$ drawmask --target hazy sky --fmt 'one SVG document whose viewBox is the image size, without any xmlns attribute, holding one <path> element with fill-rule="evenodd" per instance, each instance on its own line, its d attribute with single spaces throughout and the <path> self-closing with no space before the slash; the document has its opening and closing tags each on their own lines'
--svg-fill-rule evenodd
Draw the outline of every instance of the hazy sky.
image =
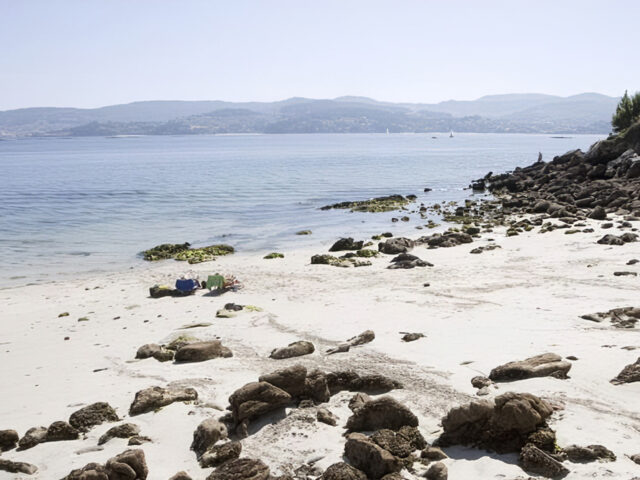
<svg viewBox="0 0 640 480">
<path fill-rule="evenodd" d="M 559 0 L 460 1 L 442 0 L 336 0 L 247 1 L 241 0 L 0 0 L 0 110 L 32 106 L 62 106 L 91 107 L 142 100 L 167 99 L 202 100 L 276 100 L 294 96 L 329 98 L 348 94 L 369 96 L 380 100 L 434 102 L 450 99 L 471 99 L 494 93 L 536 92 L 564 95 L 593 91 L 619 96 L 625 89 L 640 90 L 640 64 L 637 54 L 640 0 L 577 1 Z"/>
</svg>

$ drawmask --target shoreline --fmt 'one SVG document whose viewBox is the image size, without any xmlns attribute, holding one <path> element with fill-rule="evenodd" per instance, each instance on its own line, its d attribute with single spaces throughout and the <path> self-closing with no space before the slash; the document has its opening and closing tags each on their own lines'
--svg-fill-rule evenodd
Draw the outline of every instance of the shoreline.
<svg viewBox="0 0 640 480">
<path fill-rule="evenodd" d="M 4 305 L 1 378 L 6 379 L 0 428 L 15 428 L 21 435 L 30 427 L 65 419 L 75 410 L 94 401 L 108 401 L 123 418 L 137 390 L 156 385 L 193 386 L 201 399 L 195 404 L 174 403 L 157 412 L 124 419 L 136 423 L 154 441 L 143 446 L 152 479 L 165 479 L 182 469 L 196 478 L 205 478 L 212 469 L 201 469 L 189 447 L 194 429 L 204 418 L 222 416 L 231 392 L 262 374 L 297 364 L 326 371 L 354 368 L 359 374 L 378 373 L 403 380 L 404 388 L 389 393 L 419 416 L 421 432 L 430 443 L 438 436 L 440 419 L 452 407 L 477 398 L 469 379 L 506 362 L 548 352 L 575 357 L 568 379 L 538 378 L 503 384 L 490 391 L 489 399 L 508 391 L 531 392 L 562 407 L 550 420 L 561 446 L 603 444 L 619 457 L 615 463 L 570 464 L 569 479 L 588 478 L 608 470 L 617 478 L 630 478 L 638 467 L 624 456 L 634 454 L 640 415 L 633 405 L 639 393 L 640 383 L 615 386 L 608 381 L 639 355 L 640 341 L 639 328 L 623 329 L 579 319 L 582 315 L 635 304 L 640 278 L 631 276 L 613 277 L 613 271 L 639 269 L 623 265 L 629 258 L 640 258 L 640 242 L 611 247 L 594 243 L 607 232 L 596 220 L 585 221 L 595 232 L 565 235 L 563 229 L 541 234 L 533 231 L 507 238 L 504 226 L 470 244 L 434 249 L 418 246 L 410 252 L 435 266 L 408 270 L 387 270 L 390 254 L 372 259 L 372 267 L 346 268 L 308 264 L 312 254 L 325 253 L 329 245 L 286 252 L 284 259 L 263 260 L 259 255 L 237 254 L 218 258 L 216 262 L 193 265 L 172 261 L 85 279 L 25 287 L 0 289 L 0 300 Z M 261 458 L 275 474 L 291 473 L 299 465 L 321 455 L 314 464 L 322 470 L 341 459 L 344 442 L 342 426 L 350 414 L 346 404 L 353 393 L 341 392 L 324 405 L 340 418 L 336 427 L 310 422 L 303 409 L 287 408 L 285 417 L 269 418 L 243 441 L 243 457 Z M 126 440 L 114 439 L 96 451 L 96 439 L 112 425 L 107 423 L 91 430 L 85 439 L 45 443 L 21 452 L 4 452 L 1 458 L 36 464 L 40 472 L 26 478 L 59 478 L 91 461 L 103 462 L 126 449 Z M 162 343 L 183 332 L 203 340 L 219 337 L 234 357 L 187 364 L 160 363 L 153 359 L 133 360 L 138 347 L 147 343 Z M 186 269 L 203 275 L 216 271 L 235 274 L 246 288 L 217 297 L 204 296 L 202 290 L 190 297 L 149 299 L 148 288 L 181 274 Z M 464 447 L 445 448 L 451 478 L 490 478 L 498 474 L 513 478 L 524 475 L 513 455 L 499 455 Z M 297 340 L 311 340 L 317 349 L 313 354 L 286 360 L 269 359 L 269 351 Z M 367 329 L 375 330 L 375 341 L 344 353 L 327 356 L 324 351 Z M 260 306 L 263 312 L 244 312 L 231 319 L 215 318 L 215 312 L 228 302 Z M 471 256 L 470 249 L 486 244 L 489 236 L 503 247 Z M 423 332 L 426 337 L 407 344 L 399 340 L 402 332 Z M 194 322 L 212 323 L 206 327 L 179 329 Z M 0 478 L 15 478 L 1 471 Z"/>
</svg>

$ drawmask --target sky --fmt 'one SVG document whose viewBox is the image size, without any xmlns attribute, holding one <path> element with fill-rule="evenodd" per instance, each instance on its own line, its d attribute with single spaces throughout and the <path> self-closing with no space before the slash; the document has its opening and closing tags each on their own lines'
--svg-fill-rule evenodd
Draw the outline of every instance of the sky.
<svg viewBox="0 0 640 480">
<path fill-rule="evenodd" d="M 640 89 L 640 63 L 637 58 L 639 0 L 578 1 L 568 0 L 386 0 L 225 0 L 0 0 L 0 110 L 39 106 L 93 107 L 146 100 L 195 100 L 270 101 L 293 97 L 332 98 L 344 95 L 368 96 L 379 100 L 433 103 L 449 99 L 470 100 L 489 94 L 534 92 L 565 96 L 585 92 L 597 92 L 614 96 Z"/>
</svg>

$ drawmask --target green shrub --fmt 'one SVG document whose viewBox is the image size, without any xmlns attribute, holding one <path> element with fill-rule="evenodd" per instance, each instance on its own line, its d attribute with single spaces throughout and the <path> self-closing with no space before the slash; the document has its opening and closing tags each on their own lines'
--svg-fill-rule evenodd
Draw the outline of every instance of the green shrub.
<svg viewBox="0 0 640 480">
<path fill-rule="evenodd" d="M 616 111 L 612 119 L 612 124 L 614 132 L 620 132 L 628 128 L 636 121 L 640 119 L 640 92 L 636 92 L 633 96 L 629 96 L 626 90 L 623 96 L 617 106 Z"/>
</svg>

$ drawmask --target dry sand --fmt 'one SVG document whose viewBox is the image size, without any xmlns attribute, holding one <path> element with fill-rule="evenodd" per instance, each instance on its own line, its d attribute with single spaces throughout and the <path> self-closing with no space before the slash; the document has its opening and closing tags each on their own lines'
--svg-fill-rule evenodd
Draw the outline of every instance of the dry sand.
<svg viewBox="0 0 640 480">
<path fill-rule="evenodd" d="M 418 247 L 412 252 L 436 266 L 409 270 L 386 270 L 390 256 L 373 259 L 373 266 L 347 269 L 308 264 L 311 254 L 325 252 L 330 245 L 319 245 L 314 250 L 285 252 L 285 259 L 263 260 L 261 254 L 239 254 L 195 266 L 171 260 L 119 273 L 67 282 L 0 290 L 0 429 L 14 428 L 22 435 L 28 428 L 66 419 L 82 405 L 106 400 L 125 418 L 136 391 L 151 386 L 173 384 L 193 386 L 200 393 L 198 405 L 178 403 L 132 419 L 153 442 L 143 446 L 152 479 L 164 480 L 184 469 L 195 479 L 204 479 L 212 469 L 201 469 L 189 448 L 194 429 L 204 418 L 223 415 L 230 393 L 259 375 L 297 363 L 328 370 L 352 368 L 361 373 L 382 373 L 402 381 L 406 387 L 389 394 L 408 405 L 420 419 L 420 429 L 429 442 L 439 436 L 439 420 L 450 408 L 477 397 L 469 379 L 503 363 L 546 352 L 577 356 L 567 380 L 544 378 L 519 381 L 490 388 L 492 396 L 509 391 L 531 392 L 564 407 L 552 416 L 551 427 L 557 431 L 560 446 L 603 444 L 618 456 L 616 463 L 566 464 L 572 472 L 567 479 L 640 477 L 640 468 L 624 455 L 640 453 L 640 383 L 615 386 L 608 381 L 640 355 L 640 329 L 615 329 L 609 324 L 584 321 L 580 315 L 626 306 L 640 306 L 640 276 L 613 277 L 614 270 L 640 271 L 640 265 L 626 266 L 627 260 L 640 257 L 640 242 L 615 247 L 595 244 L 603 233 L 596 222 L 589 222 L 596 232 L 565 235 L 563 229 L 544 234 L 531 232 L 507 238 L 501 228 L 469 245 L 434 250 Z M 326 406 L 340 418 L 337 428 L 308 420 L 315 415 L 303 409 L 288 409 L 286 418 L 269 418 L 252 426 L 251 435 L 243 441 L 243 456 L 260 458 L 277 474 L 313 459 L 323 469 L 342 458 L 349 391 L 334 396 Z M 102 462 L 127 448 L 125 439 L 114 439 L 96 451 L 97 438 L 113 424 L 105 424 L 92 429 L 85 439 L 41 444 L 30 450 L 2 452 L 2 458 L 37 464 L 39 472 L 27 478 L 57 479 L 90 462 Z M 188 364 L 160 363 L 153 359 L 133 360 L 138 347 L 146 343 L 160 343 L 182 333 L 205 339 L 219 337 L 233 352 L 233 357 Z M 462 447 L 446 449 L 450 479 L 512 479 L 529 476 L 518 467 L 516 455 L 497 455 Z M 171 284 L 180 274 L 197 273 L 203 277 L 215 271 L 235 275 L 246 284 L 242 290 L 211 298 L 201 291 L 187 298 L 149 299 L 148 288 L 155 283 Z M 317 352 L 297 359 L 273 360 L 268 357 L 271 350 L 297 340 L 311 340 Z M 346 353 L 326 356 L 323 351 L 366 329 L 375 330 L 375 341 Z M 260 306 L 263 312 L 245 312 L 231 319 L 215 318 L 215 312 L 228 302 Z M 473 247 L 486 244 L 489 236 L 503 247 L 477 255 L 468 254 Z M 402 342 L 400 332 L 423 332 L 427 337 L 411 343 Z M 211 322 L 211 326 L 181 330 L 181 326 L 195 322 Z M 0 479 L 22 477 L 0 471 Z M 419 478 L 404 471 L 405 478 Z"/>
</svg>

